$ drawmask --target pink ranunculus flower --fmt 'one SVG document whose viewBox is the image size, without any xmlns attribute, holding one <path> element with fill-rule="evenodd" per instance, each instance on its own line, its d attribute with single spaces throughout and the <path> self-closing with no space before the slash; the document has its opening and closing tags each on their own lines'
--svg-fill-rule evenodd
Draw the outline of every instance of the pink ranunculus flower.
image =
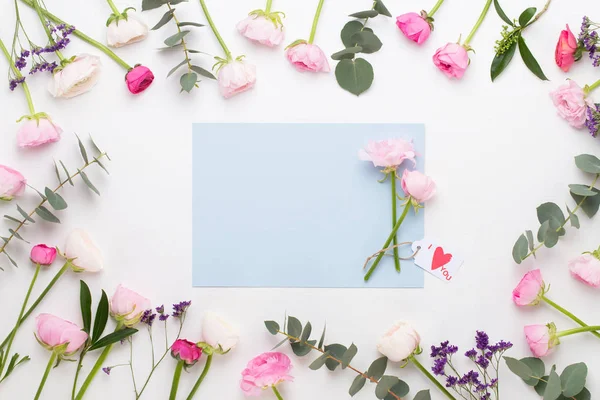
<svg viewBox="0 0 600 400">
<path fill-rule="evenodd" d="M 251 89 L 256 84 L 256 67 L 253 65 L 240 60 L 234 60 L 222 66 L 218 73 L 217 79 L 221 94 L 226 99 Z"/>
<path fill-rule="evenodd" d="M 575 61 L 575 54 L 577 50 L 578 45 L 577 40 L 574 35 L 571 31 L 568 25 L 567 25 L 565 30 L 561 31 L 561 32 L 556 48 L 555 55 L 555 59 L 557 66 L 561 68 L 565 72 L 569 71 L 569 70 Z"/>
<path fill-rule="evenodd" d="M 31 249 L 30 256 L 31 262 L 41 265 L 47 266 L 52 264 L 56 258 L 57 254 L 57 249 L 54 247 L 50 247 L 44 244 L 38 244 Z"/>
<path fill-rule="evenodd" d="M 567 83 L 561 86 L 549 94 L 560 116 L 564 119 L 572 126 L 576 128 L 581 128 L 584 126 L 587 119 L 587 107 L 594 105 L 591 101 L 587 99 L 584 90 L 579 86 L 573 80 L 569 80 Z"/>
<path fill-rule="evenodd" d="M 600 288 L 600 260 L 591 254 L 583 254 L 569 262 L 569 270 L 571 275 L 576 279 L 591 287 Z"/>
<path fill-rule="evenodd" d="M 127 72 L 125 79 L 127 86 L 128 90 L 133 94 L 138 94 L 142 92 L 148 88 L 152 83 L 154 79 L 154 75 L 150 69 L 144 66 L 138 64 L 133 68 Z"/>
<path fill-rule="evenodd" d="M 407 359 L 419 349 L 421 338 L 419 334 L 408 322 L 398 321 L 388 330 L 387 330 L 379 340 L 377 344 L 378 351 L 385 356 L 392 362 L 400 362 Z"/>
<path fill-rule="evenodd" d="M 35 336 L 40 344 L 50 351 L 54 351 L 58 348 L 65 345 L 64 353 L 59 355 L 69 356 L 77 352 L 84 344 L 89 337 L 80 327 L 73 323 L 53 315 L 49 314 L 40 314 L 36 319 L 36 332 Z"/>
<path fill-rule="evenodd" d="M 286 55 L 290 63 L 299 71 L 320 72 L 330 72 L 330 68 L 327 57 L 323 51 L 316 45 L 307 43 L 301 43 L 287 49 Z"/>
<path fill-rule="evenodd" d="M 120 285 L 119 285 L 110 301 L 110 313 L 118 322 L 123 322 L 125 326 L 130 327 L 134 326 L 139 322 L 142 315 L 145 310 L 150 309 L 151 305 L 150 300 L 131 290 Z"/>
<path fill-rule="evenodd" d="M 540 270 L 536 269 L 527 273 L 522 279 L 514 290 L 512 295 L 514 303 L 518 306 L 534 306 L 539 304 L 545 292 L 545 284 Z"/>
<path fill-rule="evenodd" d="M 470 62 L 467 50 L 465 47 L 457 43 L 449 43 L 437 50 L 433 57 L 433 61 L 437 68 L 444 73 L 447 77 L 459 79 L 462 78 Z"/>
<path fill-rule="evenodd" d="M 63 130 L 48 117 L 42 117 L 38 118 L 32 117 L 31 119 L 27 118 L 21 125 L 17 133 L 17 143 L 19 147 L 23 148 L 40 146 L 44 144 L 56 142 L 60 140 Z"/>
<path fill-rule="evenodd" d="M 202 354 L 202 349 L 197 346 L 196 343 L 183 339 L 178 339 L 172 344 L 171 349 L 171 356 L 179 361 L 184 361 L 185 365 L 189 367 L 195 364 L 200 358 Z"/>
<path fill-rule="evenodd" d="M 430 177 L 418 171 L 414 171 L 404 170 L 401 180 L 401 186 L 406 195 L 411 197 L 417 204 L 423 203 L 431 199 L 436 194 L 436 184 Z"/>
<path fill-rule="evenodd" d="M 99 80 L 101 72 L 101 62 L 99 57 L 86 54 L 81 54 L 63 68 L 54 73 L 48 88 L 53 97 L 66 98 L 71 98 L 82 94 L 92 89 Z"/>
<path fill-rule="evenodd" d="M 415 160 L 416 154 L 412 142 L 401 139 L 386 139 L 388 140 L 370 141 L 365 148 L 360 150 L 359 155 L 360 160 L 367 161 L 371 161 L 375 167 L 395 168 L 402 164 L 405 160 L 410 160 L 415 166 L 416 162 Z"/>
<path fill-rule="evenodd" d="M 271 388 L 285 381 L 293 381 L 293 377 L 289 375 L 292 366 L 291 361 L 287 355 L 279 352 L 268 352 L 260 355 L 251 360 L 242 372 L 242 380 L 240 384 L 242 390 L 246 396 L 257 396 L 261 394 L 262 390 Z"/>
<path fill-rule="evenodd" d="M 250 15 L 238 23 L 236 27 L 239 33 L 251 41 L 271 47 L 275 47 L 282 43 L 285 36 L 284 27 L 278 23 L 265 16 L 259 15 Z"/>
<path fill-rule="evenodd" d="M 556 333 L 556 326 L 552 323 L 545 325 L 533 325 L 525 326 L 524 330 L 528 344 L 534 356 L 540 358 L 551 354 L 556 346 L 560 345 L 560 342 Z"/>
<path fill-rule="evenodd" d="M 125 19 L 121 18 L 112 20 L 107 28 L 107 44 L 112 47 L 118 48 L 144 40 L 148 35 L 148 27 L 136 14 L 128 13 Z"/>
<path fill-rule="evenodd" d="M 102 256 L 99 249 L 96 246 L 88 234 L 88 233 L 80 229 L 76 229 L 71 232 L 67 238 L 64 249 L 64 257 L 70 260 L 74 271 L 79 272 L 98 272 L 102 270 L 104 264 Z"/>
<path fill-rule="evenodd" d="M 10 201 L 15 197 L 22 195 L 24 193 L 26 185 L 26 180 L 22 174 L 15 170 L 9 167 L 0 164 L 0 200 L 6 201 Z"/>
<path fill-rule="evenodd" d="M 407 38 L 420 45 L 426 41 L 430 35 L 432 30 L 430 23 L 422 16 L 414 12 L 410 12 L 397 17 L 396 22 L 397 26 Z"/>
</svg>

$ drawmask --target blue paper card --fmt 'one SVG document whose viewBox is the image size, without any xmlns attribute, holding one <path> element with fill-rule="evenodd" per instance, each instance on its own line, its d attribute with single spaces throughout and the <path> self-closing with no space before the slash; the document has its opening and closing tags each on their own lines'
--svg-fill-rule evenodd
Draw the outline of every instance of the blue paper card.
<svg viewBox="0 0 600 400">
<path fill-rule="evenodd" d="M 390 182 L 378 183 L 384 175 L 369 162 L 359 160 L 358 153 L 370 140 L 397 138 L 413 140 L 417 154 L 417 168 L 423 171 L 425 152 L 425 126 L 418 124 L 195 124 L 193 130 L 193 285 L 204 287 L 317 287 L 340 288 L 381 287 L 424 287 L 424 272 L 411 261 L 402 261 L 402 273 L 396 273 L 392 257 L 385 257 L 369 282 L 365 283 L 363 265 L 367 257 L 380 250 L 392 228 Z M 411 209 L 399 232 L 399 242 L 422 239 L 424 235 L 424 209 L 415 214 Z M 401 256 L 411 255 L 411 249 L 401 247 Z M 399 169 L 412 168 L 412 163 L 407 162 Z"/>
</svg>

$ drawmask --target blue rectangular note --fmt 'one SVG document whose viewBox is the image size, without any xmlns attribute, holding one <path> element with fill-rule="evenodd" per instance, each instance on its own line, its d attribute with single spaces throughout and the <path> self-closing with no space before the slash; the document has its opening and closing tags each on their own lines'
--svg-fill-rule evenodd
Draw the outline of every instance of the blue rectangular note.
<svg viewBox="0 0 600 400">
<path fill-rule="evenodd" d="M 402 261 L 402 273 L 396 273 L 392 257 L 385 257 L 369 282 L 365 283 L 363 265 L 367 257 L 380 250 L 392 229 L 390 181 L 378 182 L 384 175 L 369 162 L 359 160 L 357 152 L 371 140 L 402 138 L 413 141 L 417 152 L 417 169 L 423 170 L 425 154 L 425 132 L 422 124 L 195 124 L 193 130 L 193 285 L 203 287 L 316 287 L 339 288 L 386 287 L 424 287 L 424 272 L 411 261 Z M 424 234 L 424 209 L 416 215 L 411 209 L 397 236 L 400 242 L 423 239 Z M 400 249 L 401 256 L 411 255 L 408 246 Z M 413 168 L 409 161 L 399 169 Z M 402 202 L 398 201 L 399 215 Z"/>
</svg>

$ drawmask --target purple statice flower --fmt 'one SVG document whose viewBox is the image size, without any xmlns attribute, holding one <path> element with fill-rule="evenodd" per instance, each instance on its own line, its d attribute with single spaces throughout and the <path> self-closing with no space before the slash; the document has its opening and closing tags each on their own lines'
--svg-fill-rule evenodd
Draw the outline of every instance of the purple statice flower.
<svg viewBox="0 0 600 400">
<path fill-rule="evenodd" d="M 29 72 L 30 76 L 38 72 L 49 71 L 47 72 L 53 73 L 54 71 L 58 66 L 56 62 L 48 63 L 50 62 L 43 61 L 45 62 L 38 63 L 33 66 Z"/>
<path fill-rule="evenodd" d="M 191 304 L 191 301 L 182 301 L 182 302 L 175 304 L 173 304 L 173 309 L 172 316 L 175 318 L 179 318 L 183 316 Z"/>
<path fill-rule="evenodd" d="M 583 50 L 588 51 L 589 57 L 592 61 L 594 67 L 600 67 L 600 53 L 599 49 L 600 39 L 599 35 L 597 31 L 600 26 L 592 21 L 585 15 L 582 22 L 581 29 L 578 39 L 579 47 Z"/>
<path fill-rule="evenodd" d="M 504 352 L 512 348 L 513 346 L 512 342 L 507 342 L 503 340 L 493 345 L 489 346 L 488 345 L 489 350 L 493 352 L 493 353 Z"/>
<path fill-rule="evenodd" d="M 476 371 L 471 370 L 460 379 L 459 380 L 459 384 L 464 385 L 478 385 L 480 384 L 479 377 L 479 373 L 475 372 Z"/>
<path fill-rule="evenodd" d="M 600 103 L 587 107 L 587 119 L 585 125 L 588 129 L 590 133 L 593 137 L 597 137 L 600 130 Z"/>
<path fill-rule="evenodd" d="M 471 359 L 475 359 L 475 358 L 477 355 L 477 351 L 475 349 L 471 349 L 465 353 L 465 356 Z"/>
<path fill-rule="evenodd" d="M 458 350 L 458 347 L 449 344 L 449 340 L 441 343 L 439 347 L 431 346 L 431 356 L 432 358 L 439 357 L 444 357 L 455 354 Z"/>
<path fill-rule="evenodd" d="M 165 309 L 163 304 L 162 306 L 161 304 L 161 306 L 155 308 L 156 312 L 159 314 L 164 314 Z"/>
<path fill-rule="evenodd" d="M 445 375 L 445 367 L 448 361 L 447 358 L 443 357 L 444 358 L 438 358 L 434 360 L 434 365 L 432 368 L 432 372 L 433 370 L 434 374 L 439 376 L 441 375 Z"/>
<path fill-rule="evenodd" d="M 454 376 L 448 376 L 446 380 L 446 387 L 448 387 L 448 388 L 456 386 L 458 382 L 458 378 Z"/>
<path fill-rule="evenodd" d="M 481 331 L 477 331 L 476 337 L 475 337 L 477 349 L 482 350 L 486 350 L 489 344 L 489 337 L 485 332 Z"/>
<path fill-rule="evenodd" d="M 159 316 L 159 320 L 162 322 L 166 321 L 168 319 L 170 315 L 168 314 L 160 314 Z"/>
<path fill-rule="evenodd" d="M 478 365 L 484 369 L 488 369 L 486 368 L 488 367 L 490 362 L 489 359 L 481 355 L 480 355 L 475 362 Z"/>
<path fill-rule="evenodd" d="M 144 311 L 140 320 L 141 323 L 144 323 L 151 327 L 156 317 L 156 313 L 154 313 L 152 309 L 151 309 Z"/>
<path fill-rule="evenodd" d="M 25 77 L 18 77 L 20 78 L 11 79 L 9 82 L 9 87 L 11 91 L 14 91 L 18 85 L 24 82 L 25 81 Z"/>
<path fill-rule="evenodd" d="M 27 61 L 26 59 L 30 54 L 30 52 L 26 50 L 22 50 L 20 56 L 16 59 L 15 63 L 15 67 L 19 69 L 19 70 L 23 70 L 27 65 Z"/>
<path fill-rule="evenodd" d="M 102 370 L 106 375 L 110 375 L 111 371 L 112 368 L 110 367 L 106 367 L 102 368 Z"/>
</svg>

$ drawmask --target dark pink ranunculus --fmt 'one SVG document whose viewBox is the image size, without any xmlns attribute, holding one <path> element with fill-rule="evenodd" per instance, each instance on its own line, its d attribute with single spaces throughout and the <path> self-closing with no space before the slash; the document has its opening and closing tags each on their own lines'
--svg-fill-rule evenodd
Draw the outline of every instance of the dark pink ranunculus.
<svg viewBox="0 0 600 400">
<path fill-rule="evenodd" d="M 30 255 L 30 260 L 34 263 L 47 266 L 52 264 L 56 258 L 57 254 L 57 249 L 54 247 L 50 247 L 44 244 L 38 244 L 32 248 Z"/>
<path fill-rule="evenodd" d="M 136 65 L 135 67 L 128 71 L 125 78 L 128 89 L 132 94 L 138 94 L 142 92 L 148 88 L 152 83 L 154 79 L 154 75 L 150 69 L 144 66 L 140 65 Z"/>
<path fill-rule="evenodd" d="M 186 366 L 191 366 L 195 364 L 200 358 L 202 354 L 202 349 L 197 346 L 196 343 L 183 339 L 177 339 L 171 347 L 171 355 L 178 360 L 183 361 Z"/>
</svg>

